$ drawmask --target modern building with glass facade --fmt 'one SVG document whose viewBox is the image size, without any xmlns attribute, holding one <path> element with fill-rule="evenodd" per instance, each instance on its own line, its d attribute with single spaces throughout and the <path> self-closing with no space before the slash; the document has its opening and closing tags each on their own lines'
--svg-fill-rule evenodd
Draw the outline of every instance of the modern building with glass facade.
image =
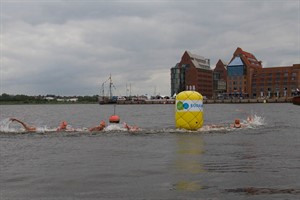
<svg viewBox="0 0 300 200">
<path fill-rule="evenodd" d="M 259 62 L 254 55 L 248 52 L 244 51 L 240 48 L 238 47 L 234 53 L 232 58 L 231 60 L 227 66 L 227 93 L 232 96 L 239 96 L 248 97 L 251 92 L 251 77 L 250 72 L 254 70 L 261 69 L 262 69 L 262 65 L 260 60 Z"/>
<path fill-rule="evenodd" d="M 213 97 L 214 99 L 223 98 L 223 94 L 226 93 L 227 87 L 226 89 L 227 75 L 227 64 L 223 61 L 220 58 L 216 65 L 215 69 L 213 71 Z"/>
</svg>

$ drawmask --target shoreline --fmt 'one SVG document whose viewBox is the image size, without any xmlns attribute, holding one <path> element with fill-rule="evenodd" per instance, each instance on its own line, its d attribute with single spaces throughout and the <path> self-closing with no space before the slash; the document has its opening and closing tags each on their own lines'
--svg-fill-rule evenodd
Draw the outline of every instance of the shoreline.
<svg viewBox="0 0 300 200">
<path fill-rule="evenodd" d="M 236 104 L 255 103 L 292 103 L 292 98 L 279 98 L 277 99 L 234 99 L 214 100 L 210 100 L 208 99 L 203 101 L 204 104 Z M 158 100 L 153 100 L 133 101 L 125 101 L 127 100 L 117 101 L 116 105 L 117 104 L 125 105 L 132 104 L 175 104 L 176 99 L 162 99 Z"/>
<path fill-rule="evenodd" d="M 293 98 L 279 98 L 277 99 L 233 99 L 215 100 L 211 100 L 209 99 L 203 100 L 203 104 L 233 104 L 260 103 L 293 103 Z M 131 105 L 138 104 L 142 105 L 157 104 L 175 104 L 176 99 L 157 99 L 153 100 L 144 100 L 132 101 L 120 100 L 112 104 L 123 105 Z M 96 102 L 45 102 L 41 103 L 33 102 L 0 102 L 0 105 L 65 105 L 86 104 L 98 104 L 100 103 Z M 103 103 L 105 104 L 101 104 L 99 105 L 106 105 L 110 103 Z"/>
</svg>

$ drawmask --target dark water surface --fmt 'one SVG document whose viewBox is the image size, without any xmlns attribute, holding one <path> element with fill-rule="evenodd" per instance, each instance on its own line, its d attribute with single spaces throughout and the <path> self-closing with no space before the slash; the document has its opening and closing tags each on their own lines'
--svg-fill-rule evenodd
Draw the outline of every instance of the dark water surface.
<svg viewBox="0 0 300 200">
<path fill-rule="evenodd" d="M 86 131 L 68 132 L 47 132 L 50 128 L 57 127 L 60 121 L 65 120 L 75 128 L 91 127 L 98 124 L 101 119 L 107 119 L 113 112 L 113 105 L 0 105 L 0 113 L 1 129 L 0 138 L 0 200 L 26 199 L 162 199 L 300 199 L 300 107 L 288 103 L 284 104 L 217 104 L 204 106 L 205 118 L 205 124 L 220 124 L 228 126 L 235 118 L 246 119 L 248 115 L 257 115 L 256 121 L 249 127 L 235 130 L 228 128 L 214 129 L 208 128 L 195 132 L 187 132 L 174 129 L 174 105 L 118 105 L 115 110 L 122 120 L 132 125 L 137 125 L 143 129 L 136 133 L 129 133 L 123 130 L 113 130 L 95 133 L 90 133 Z M 42 131 L 38 133 L 22 133 L 22 129 L 14 124 L 7 124 L 8 117 L 16 117 L 39 127 Z"/>
</svg>

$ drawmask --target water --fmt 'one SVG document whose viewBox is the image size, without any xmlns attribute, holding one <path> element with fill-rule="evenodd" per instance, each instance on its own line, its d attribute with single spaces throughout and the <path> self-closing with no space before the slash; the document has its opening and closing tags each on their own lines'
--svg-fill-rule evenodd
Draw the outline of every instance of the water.
<svg viewBox="0 0 300 200">
<path fill-rule="evenodd" d="M 285 104 L 223 104 L 205 105 L 205 126 L 197 132 L 182 131 L 174 129 L 174 105 L 118 105 L 115 110 L 122 120 L 131 125 L 139 125 L 141 131 L 131 133 L 119 128 L 112 128 L 103 132 L 91 133 L 85 129 L 97 125 L 102 119 L 107 120 L 113 112 L 113 105 L 1 105 L 0 128 L 0 200 L 13 199 L 147 199 L 300 199 L 300 125 L 299 120 L 300 106 Z M 18 124 L 9 122 L 8 117 L 15 117 L 38 127 L 38 133 L 26 133 Z M 237 117 L 245 123 L 248 115 L 255 116 L 253 122 L 243 129 L 234 129 L 228 127 Z M 68 121 L 77 132 L 53 132 L 62 119 Z M 209 124 L 223 125 L 223 128 L 210 128 Z"/>
</svg>

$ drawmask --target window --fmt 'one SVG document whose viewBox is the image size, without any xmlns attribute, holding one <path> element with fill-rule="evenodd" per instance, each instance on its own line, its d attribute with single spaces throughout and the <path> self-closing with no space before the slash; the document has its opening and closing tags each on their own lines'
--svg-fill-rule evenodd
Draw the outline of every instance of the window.
<svg viewBox="0 0 300 200">
<path fill-rule="evenodd" d="M 242 65 L 238 66 L 228 66 L 227 70 L 228 76 L 242 76 L 244 72 L 244 66 Z"/>
</svg>

